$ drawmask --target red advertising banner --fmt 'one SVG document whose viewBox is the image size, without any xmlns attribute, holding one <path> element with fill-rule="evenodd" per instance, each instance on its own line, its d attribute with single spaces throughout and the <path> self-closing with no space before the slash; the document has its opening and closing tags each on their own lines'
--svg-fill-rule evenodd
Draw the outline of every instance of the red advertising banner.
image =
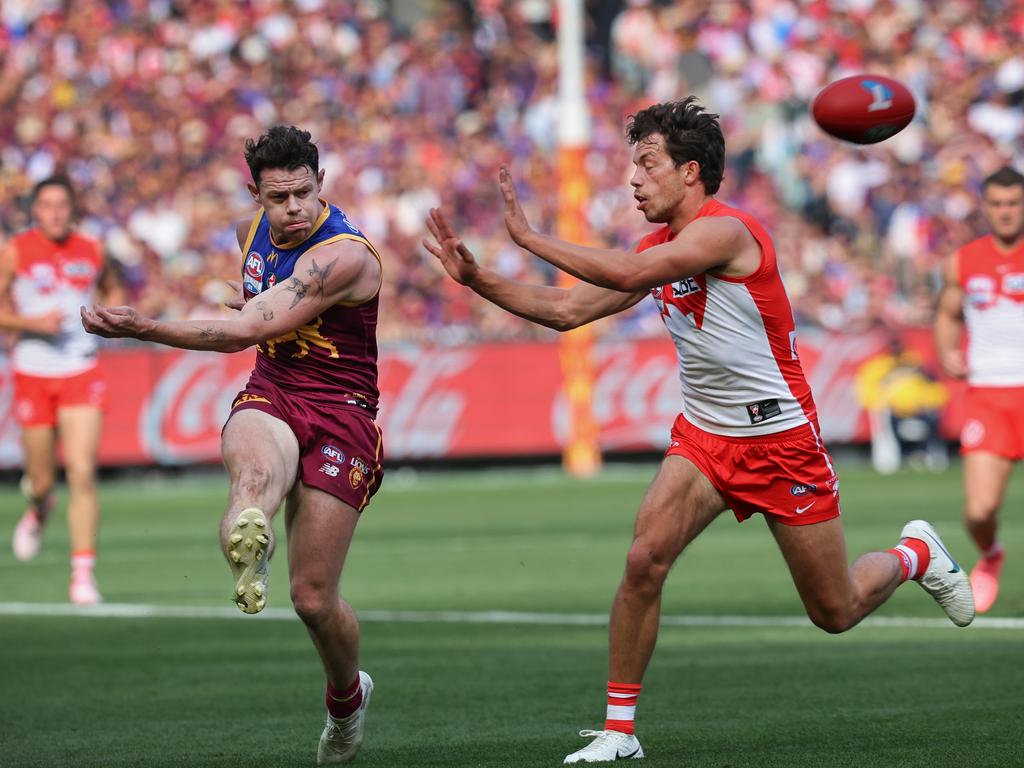
<svg viewBox="0 0 1024 768">
<path fill-rule="evenodd" d="M 385 351 L 380 358 L 381 414 L 389 460 L 559 454 L 567 433 L 568 406 L 561 392 L 557 343 L 483 344 L 451 348 L 420 347 Z M 106 466 L 159 464 L 172 465 L 219 461 L 219 433 L 235 395 L 243 388 L 252 365 L 254 352 L 225 355 L 140 346 L 103 351 L 100 362 L 110 390 L 101 446 L 101 463 Z M 675 351 L 668 339 L 604 341 L 594 347 L 596 371 L 592 401 L 601 449 L 608 452 L 662 449 L 667 444 L 670 425 L 682 406 Z M 867 419 L 855 396 L 854 377 L 862 362 L 888 349 L 884 335 L 802 332 L 799 350 L 817 402 L 824 439 L 831 443 L 865 442 L 868 438 Z M 17 426 L 11 411 L 11 374 L 6 364 L 0 367 L 0 466 L 12 467 L 20 464 Z M 954 396 L 944 415 L 944 433 L 955 436 L 959 420 L 959 385 L 953 385 Z M 932 347 L 926 331 L 906 334 L 903 344 L 929 355 Z"/>
</svg>

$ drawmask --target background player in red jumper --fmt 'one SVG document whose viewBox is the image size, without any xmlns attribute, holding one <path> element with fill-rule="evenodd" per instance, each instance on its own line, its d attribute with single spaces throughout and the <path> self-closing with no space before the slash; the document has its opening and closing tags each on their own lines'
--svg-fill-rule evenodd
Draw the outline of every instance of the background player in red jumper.
<svg viewBox="0 0 1024 768">
<path fill-rule="evenodd" d="M 727 507 L 741 520 L 762 512 L 781 550 L 811 621 L 828 632 L 844 632 L 878 607 L 908 578 L 918 580 L 958 626 L 970 623 L 975 612 L 967 579 L 926 521 L 908 522 L 895 549 L 864 554 L 849 566 L 839 514 L 838 486 L 829 456 L 820 442 L 815 407 L 797 356 L 792 312 L 779 273 L 770 236 L 751 216 L 714 200 L 724 170 L 724 141 L 716 116 L 706 112 L 693 99 L 651 106 L 632 117 L 627 132 L 636 168 L 631 180 L 637 205 L 649 221 L 666 225 L 641 241 L 637 253 L 578 246 L 535 232 L 524 217 L 507 167 L 499 171 L 508 232 L 515 243 L 582 281 L 570 289 L 517 283 L 479 265 L 438 209 L 426 223 L 434 239 L 423 242 L 453 278 L 506 310 L 548 327 L 565 330 L 623 310 L 651 294 L 678 349 L 685 408 L 673 427 L 670 447 L 640 507 L 624 574 L 611 611 L 608 704 L 604 730 L 580 732 L 594 741 L 565 758 L 565 763 L 610 761 L 644 756 L 633 726 L 636 703 L 657 636 L 662 588 L 669 570 L 685 547 Z"/>
<path fill-rule="evenodd" d="M 100 513 L 96 474 L 105 387 L 98 365 L 96 340 L 84 332 L 78 320 L 78 306 L 91 301 L 122 302 L 124 293 L 116 270 L 106 261 L 100 243 L 74 229 L 74 195 L 70 180 L 56 175 L 38 182 L 33 191 L 31 209 L 34 227 L 12 238 L 0 255 L 0 295 L 5 298 L 0 309 L 0 327 L 18 332 L 11 359 L 15 377 L 14 413 L 21 426 L 24 463 L 23 489 L 30 503 L 11 536 L 15 557 L 28 561 L 37 555 L 53 505 L 53 490 L 57 468 L 56 447 L 59 435 L 69 493 L 67 512 L 71 553 L 70 601 L 87 606 L 102 601 L 93 575 Z"/>
<path fill-rule="evenodd" d="M 996 600 L 1005 551 L 997 540 L 997 518 L 1014 462 L 1024 457 L 1024 240 L 1024 175 L 1007 166 L 986 178 L 982 186 L 983 209 L 992 233 L 965 245 L 945 261 L 944 280 L 934 324 L 934 338 L 940 361 L 948 375 L 967 379 L 966 419 L 961 433 L 966 528 L 982 554 L 970 576 L 978 611 L 987 612 Z M 959 344 L 966 324 L 967 352 L 966 359 Z"/>
<path fill-rule="evenodd" d="M 353 609 L 338 596 L 339 578 L 358 519 L 381 482 L 382 438 L 374 419 L 378 405 L 376 325 L 382 270 L 378 253 L 341 210 L 318 197 L 325 177 L 309 132 L 279 125 L 246 146 L 246 159 L 253 177 L 248 190 L 261 209 L 253 218 L 237 223 L 236 233 L 243 256 L 242 295 L 231 305 L 241 311 L 234 319 L 166 322 L 145 318 L 129 307 L 81 309 L 82 322 L 88 331 L 109 337 L 128 336 L 182 348 L 231 352 L 258 345 L 255 368 L 244 390 L 237 396 L 222 434 L 222 454 L 231 482 L 228 508 L 221 522 L 221 545 L 235 578 L 232 599 L 248 614 L 264 608 L 274 537 L 269 523 L 284 501 L 292 602 L 322 660 L 327 680 L 327 722 L 320 739 L 318 765 L 350 762 L 360 748 L 373 681 L 359 669 L 359 625 Z M 261 660 L 251 659 L 256 674 Z"/>
</svg>

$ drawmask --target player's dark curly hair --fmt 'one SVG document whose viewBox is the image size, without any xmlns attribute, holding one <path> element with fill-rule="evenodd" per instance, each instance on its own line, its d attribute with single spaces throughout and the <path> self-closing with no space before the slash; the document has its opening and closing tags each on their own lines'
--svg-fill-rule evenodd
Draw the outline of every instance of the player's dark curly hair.
<svg viewBox="0 0 1024 768">
<path fill-rule="evenodd" d="M 247 139 L 245 143 L 245 158 L 255 184 L 259 185 L 261 172 L 266 169 L 276 169 L 294 170 L 305 166 L 311 168 L 315 175 L 319 173 L 318 150 L 311 140 L 311 134 L 294 126 L 277 125 L 271 128 L 257 139 Z"/>
<path fill-rule="evenodd" d="M 627 139 L 632 146 L 656 132 L 665 138 L 665 146 L 676 167 L 690 161 L 696 161 L 700 167 L 700 178 L 707 194 L 712 195 L 718 191 L 724 174 L 725 142 L 719 123 L 719 115 L 707 112 L 697 101 L 696 97 L 690 96 L 683 100 L 653 105 L 631 116 L 626 129 Z"/>
<path fill-rule="evenodd" d="M 30 202 L 34 203 L 42 190 L 48 187 L 59 187 L 65 190 L 73 206 L 75 202 L 75 192 L 72 183 L 68 177 L 62 174 L 58 174 L 43 179 L 34 185 L 30 198 Z"/>
<path fill-rule="evenodd" d="M 1017 186 L 1024 187 L 1024 176 L 1014 168 L 1010 166 L 1004 166 L 984 179 L 982 186 L 982 191 L 986 190 L 989 186 L 994 185 L 1004 187 L 1012 187 Z"/>
</svg>

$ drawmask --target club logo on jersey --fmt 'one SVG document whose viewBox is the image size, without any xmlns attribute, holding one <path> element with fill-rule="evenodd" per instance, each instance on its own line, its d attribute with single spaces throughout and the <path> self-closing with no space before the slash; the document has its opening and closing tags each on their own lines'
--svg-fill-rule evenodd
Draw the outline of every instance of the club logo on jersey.
<svg viewBox="0 0 1024 768">
<path fill-rule="evenodd" d="M 265 267 L 263 258 L 257 251 L 251 251 L 246 258 L 244 269 L 244 273 L 248 276 L 258 281 L 262 280 Z"/>
<path fill-rule="evenodd" d="M 892 91 L 885 84 L 872 80 L 861 80 L 861 86 L 867 90 L 872 96 L 872 102 L 868 106 L 868 112 L 874 112 L 889 109 L 892 105 Z"/>
<path fill-rule="evenodd" d="M 758 424 L 781 414 L 781 409 L 777 399 L 770 399 L 746 405 L 746 407 L 751 424 Z"/>
<path fill-rule="evenodd" d="M 362 470 L 358 467 L 354 466 L 350 471 L 349 476 L 349 481 L 352 488 L 355 489 L 363 482 L 364 474 Z"/>
<path fill-rule="evenodd" d="M 358 469 L 365 474 L 369 474 L 370 470 L 369 465 L 362 459 L 357 457 L 353 457 L 350 462 L 352 466 Z"/>
<path fill-rule="evenodd" d="M 803 496 L 816 491 L 818 487 L 814 484 L 805 484 L 797 483 L 792 486 L 790 490 L 791 495 L 798 497 Z"/>
<path fill-rule="evenodd" d="M 989 304 L 995 300 L 996 286 L 995 280 L 991 277 L 987 275 L 973 275 L 966 281 L 965 288 L 965 297 L 968 303 L 976 306 Z"/>
<path fill-rule="evenodd" d="M 1024 273 L 1011 273 L 1003 276 L 1002 281 L 1002 289 L 1005 294 L 1024 294 Z"/>
<path fill-rule="evenodd" d="M 332 445 L 324 445 L 321 449 L 322 454 L 326 457 L 338 463 L 344 463 L 346 458 L 343 452 L 338 448 Z"/>
</svg>

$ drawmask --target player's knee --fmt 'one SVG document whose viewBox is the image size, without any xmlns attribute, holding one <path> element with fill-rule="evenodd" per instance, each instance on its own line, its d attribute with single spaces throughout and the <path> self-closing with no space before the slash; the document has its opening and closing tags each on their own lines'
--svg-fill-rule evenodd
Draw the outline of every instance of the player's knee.
<svg viewBox="0 0 1024 768">
<path fill-rule="evenodd" d="M 634 591 L 643 592 L 659 592 L 667 576 L 671 563 L 666 562 L 661 558 L 647 545 L 637 540 L 631 547 L 627 555 L 624 582 L 626 586 Z"/>
<path fill-rule="evenodd" d="M 965 508 L 965 516 L 967 527 L 980 527 L 990 524 L 994 518 L 998 510 L 998 502 L 994 499 L 977 498 L 969 500 Z"/>
<path fill-rule="evenodd" d="M 294 579 L 291 588 L 291 598 L 295 612 L 307 626 L 315 627 L 323 622 L 338 601 L 337 594 L 321 585 L 299 579 Z"/>
<path fill-rule="evenodd" d="M 93 487 L 95 483 L 96 468 L 92 462 L 72 462 L 67 463 L 65 470 L 67 481 L 69 486 L 74 489 L 87 489 Z"/>
<path fill-rule="evenodd" d="M 852 610 L 843 606 L 832 606 L 818 605 L 820 606 L 808 607 L 807 613 L 813 624 L 828 633 L 833 634 L 843 633 L 853 627 L 857 622 L 857 618 Z"/>
<path fill-rule="evenodd" d="M 244 466 L 233 480 L 234 489 L 236 493 L 244 496 L 248 499 L 256 499 L 262 497 L 267 491 L 273 481 L 273 472 L 267 467 L 258 463 L 251 463 Z"/>
</svg>

